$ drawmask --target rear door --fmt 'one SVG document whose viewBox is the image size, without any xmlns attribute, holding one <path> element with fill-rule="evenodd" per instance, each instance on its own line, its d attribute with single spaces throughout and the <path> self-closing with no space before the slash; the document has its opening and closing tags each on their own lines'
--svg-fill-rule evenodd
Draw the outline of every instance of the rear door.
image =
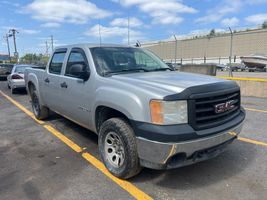
<svg viewBox="0 0 267 200">
<path fill-rule="evenodd" d="M 65 85 L 65 87 L 62 87 L 60 93 L 62 97 L 61 103 L 64 105 L 65 111 L 65 115 L 69 118 L 77 123 L 90 129 L 92 123 L 90 122 L 91 102 L 93 102 L 94 92 L 94 86 L 92 78 L 90 78 L 86 81 L 83 80 L 77 77 L 77 75 L 71 73 L 70 70 L 71 67 L 76 64 L 82 64 L 86 66 L 86 70 L 90 72 L 90 67 L 84 50 L 81 48 L 72 48 L 68 56 L 67 62 L 64 75 L 64 81 L 60 83 Z"/>
<path fill-rule="evenodd" d="M 60 83 L 63 82 L 64 76 L 63 78 L 62 72 L 63 66 L 65 62 L 67 50 L 66 48 L 62 49 L 59 49 L 55 51 L 50 62 L 46 71 L 46 72 L 43 77 L 43 83 L 42 92 L 44 100 L 46 104 L 50 109 L 55 111 L 61 113 L 62 109 L 63 109 L 61 101 L 62 98 L 60 92 L 61 88 Z"/>
</svg>

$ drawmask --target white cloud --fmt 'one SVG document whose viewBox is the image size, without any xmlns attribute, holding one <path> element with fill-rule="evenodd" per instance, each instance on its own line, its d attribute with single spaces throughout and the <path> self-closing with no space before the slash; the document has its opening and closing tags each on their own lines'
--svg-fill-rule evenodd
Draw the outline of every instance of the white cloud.
<svg viewBox="0 0 267 200">
<path fill-rule="evenodd" d="M 113 26 L 119 26 L 123 27 L 128 26 L 128 18 L 116 18 L 110 22 L 110 25 Z M 132 27 L 139 27 L 143 25 L 143 22 L 139 20 L 139 19 L 135 17 L 131 17 L 130 19 L 129 17 L 129 26 Z"/>
<path fill-rule="evenodd" d="M 239 22 L 239 19 L 235 17 L 231 17 L 233 18 L 226 18 L 221 21 L 221 24 L 226 27 L 230 27 L 228 26 L 232 27 L 237 26 Z"/>
<path fill-rule="evenodd" d="M 41 31 L 29 29 L 20 29 L 18 30 L 22 33 L 31 35 L 39 33 Z"/>
<path fill-rule="evenodd" d="M 257 25 L 262 23 L 267 20 L 267 13 L 259 13 L 261 14 L 252 15 L 245 18 L 246 21 L 253 24 L 257 24 Z"/>
<path fill-rule="evenodd" d="M 119 27 L 117 26 L 111 27 L 99 25 L 97 24 L 89 29 L 89 30 L 85 32 L 85 35 L 90 36 L 92 36 L 96 38 L 99 38 L 99 27 L 100 29 L 101 38 L 105 39 L 108 38 L 113 38 L 118 37 L 122 38 L 122 42 L 126 43 L 128 39 L 128 28 L 126 27 Z M 135 30 L 130 29 L 130 42 L 136 42 L 136 40 L 140 40 L 145 38 L 144 37 L 142 33 L 138 31 L 133 31 Z"/>
<path fill-rule="evenodd" d="M 56 28 L 60 27 L 60 24 L 55 22 L 49 22 L 42 24 L 41 27 L 50 28 Z"/>
<path fill-rule="evenodd" d="M 9 1 L 5 0 L 4 0 L 0 2 L 0 4 L 10 5 L 11 6 L 18 7 L 21 5 L 18 3 L 13 3 Z"/>
<path fill-rule="evenodd" d="M 86 22 L 91 19 L 97 19 L 106 17 L 111 15 L 110 12 L 99 8 L 94 4 L 88 1 L 84 0 L 56 0 L 58 1 L 52 0 L 45 0 L 47 1 L 39 0 L 34 0 L 33 2 L 27 5 L 24 9 L 27 13 L 31 14 L 33 18 L 41 21 L 59 23 L 65 22 L 77 24 L 82 24 Z"/>
<path fill-rule="evenodd" d="M 214 8 L 212 8 L 207 11 L 207 15 L 206 15 L 195 20 L 196 23 L 200 23 L 204 24 L 213 23 L 220 21 L 224 16 L 231 13 L 235 13 L 239 12 L 239 11 L 243 5 L 243 2 L 240 0 L 224 0 L 218 5 Z"/>
<path fill-rule="evenodd" d="M 25 34 L 30 35 L 38 34 L 40 32 L 39 30 L 27 29 L 19 27 L 3 26 L 4 27 L 0 27 L 6 32 L 9 32 L 10 29 L 14 29 L 18 31 L 20 35 L 21 34 Z"/>
<path fill-rule="evenodd" d="M 244 2 L 250 5 L 253 5 L 266 4 L 267 2 L 266 0 L 247 0 Z"/>
<path fill-rule="evenodd" d="M 180 1 L 174 0 L 164 1 L 166 0 L 153 0 L 155 1 L 147 0 L 113 0 L 113 2 L 115 2 L 119 3 L 123 6 L 128 7 L 133 6 L 137 6 L 142 12 L 146 13 L 152 17 L 153 18 L 152 23 L 157 24 L 177 24 L 183 21 L 182 17 L 179 16 L 179 14 L 184 13 L 195 13 L 198 11 L 197 10 L 184 4 Z"/>
</svg>

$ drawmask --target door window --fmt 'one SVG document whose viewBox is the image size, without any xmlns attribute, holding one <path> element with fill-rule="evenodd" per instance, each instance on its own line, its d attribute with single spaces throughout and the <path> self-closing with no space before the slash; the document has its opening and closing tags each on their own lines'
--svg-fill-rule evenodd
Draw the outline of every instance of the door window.
<svg viewBox="0 0 267 200">
<path fill-rule="evenodd" d="M 61 72 L 62 67 L 63 65 L 64 59 L 66 52 L 55 52 L 52 59 L 50 63 L 49 70 L 50 73 L 56 74 L 60 74 Z"/>
<path fill-rule="evenodd" d="M 69 56 L 66 68 L 65 74 L 66 76 L 77 77 L 77 74 L 73 73 L 72 72 L 71 68 L 76 65 L 81 65 L 83 66 L 85 71 L 87 70 L 88 71 L 89 69 L 87 60 L 84 51 L 80 49 L 75 49 L 73 50 L 72 50 Z"/>
</svg>

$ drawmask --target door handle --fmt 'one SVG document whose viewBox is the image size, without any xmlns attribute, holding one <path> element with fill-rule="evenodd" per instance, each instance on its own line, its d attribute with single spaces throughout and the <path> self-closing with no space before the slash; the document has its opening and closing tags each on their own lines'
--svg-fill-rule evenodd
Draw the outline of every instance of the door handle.
<svg viewBox="0 0 267 200">
<path fill-rule="evenodd" d="M 66 83 L 67 82 L 64 82 L 59 85 L 63 88 L 67 88 L 68 87 Z"/>
<path fill-rule="evenodd" d="M 47 83 L 51 82 L 50 81 L 49 78 L 46 78 L 44 81 Z"/>
</svg>

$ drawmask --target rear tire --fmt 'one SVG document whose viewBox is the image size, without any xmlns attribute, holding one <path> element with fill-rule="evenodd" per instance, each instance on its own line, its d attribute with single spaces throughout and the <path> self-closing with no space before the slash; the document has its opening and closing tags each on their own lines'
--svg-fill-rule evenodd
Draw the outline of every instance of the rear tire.
<svg viewBox="0 0 267 200">
<path fill-rule="evenodd" d="M 11 94 L 15 94 L 15 89 L 11 88 Z"/>
<path fill-rule="evenodd" d="M 109 171 L 115 176 L 123 179 L 127 179 L 136 175 L 141 171 L 137 149 L 136 141 L 134 133 L 130 125 L 126 120 L 119 118 L 112 118 L 102 123 L 99 134 L 98 142 L 100 155 L 102 160 Z"/>
<path fill-rule="evenodd" d="M 36 118 L 40 120 L 42 120 L 48 118 L 49 114 L 49 109 L 47 107 L 40 105 L 38 96 L 36 92 L 36 90 L 33 90 L 31 95 L 32 105 L 33 112 Z"/>
</svg>

